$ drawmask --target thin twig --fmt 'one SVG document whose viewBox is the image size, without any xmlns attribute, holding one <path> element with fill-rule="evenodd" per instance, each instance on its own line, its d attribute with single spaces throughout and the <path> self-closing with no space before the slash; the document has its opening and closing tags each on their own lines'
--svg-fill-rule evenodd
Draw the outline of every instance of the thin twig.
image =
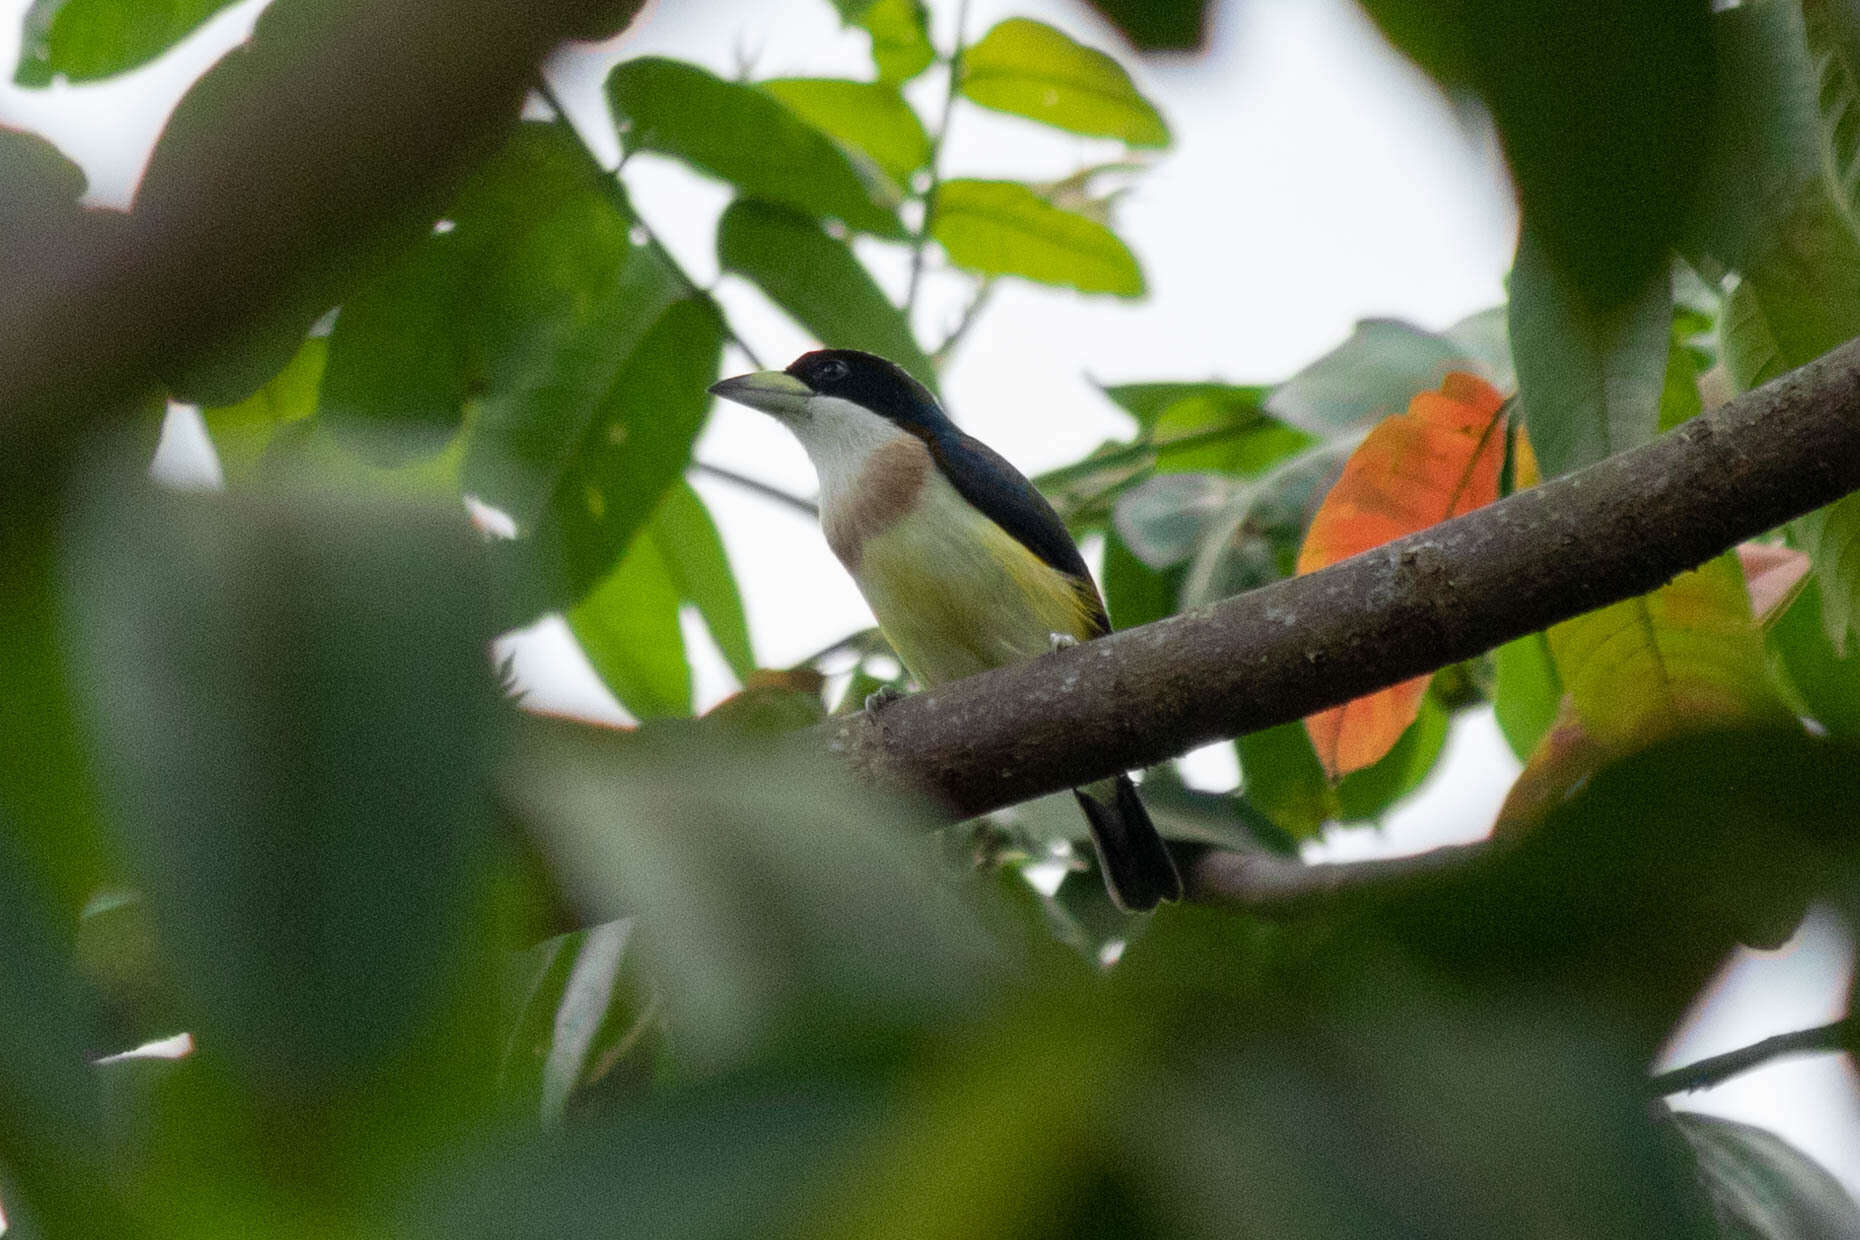
<svg viewBox="0 0 1860 1240">
<path fill-rule="evenodd" d="M 931 140 L 927 166 L 929 181 L 922 200 L 923 212 L 913 246 L 911 269 L 903 311 L 908 320 L 916 304 L 924 268 L 925 255 L 941 182 L 940 159 L 961 84 L 962 64 L 969 6 L 968 0 L 961 0 L 957 10 L 954 46 L 949 61 L 949 78 L 941 117 Z"/>
<path fill-rule="evenodd" d="M 818 518 L 818 508 L 816 504 L 772 485 L 723 467 L 700 461 L 693 461 L 691 467 L 694 471 L 717 479 L 754 493 L 811 518 Z"/>
<path fill-rule="evenodd" d="M 1818 1027 L 1776 1035 L 1745 1047 L 1664 1072 L 1650 1079 L 1649 1088 L 1656 1096 L 1711 1088 L 1734 1076 L 1761 1066 L 1771 1060 L 1792 1055 L 1844 1051 L 1851 1033 L 1848 1019 L 1843 1019 Z"/>
<path fill-rule="evenodd" d="M 859 630 L 840 638 L 810 655 L 794 662 L 790 669 L 813 667 L 823 660 L 844 652 L 857 652 L 863 655 L 869 651 L 875 641 L 883 641 L 880 632 L 876 627 Z"/>
<path fill-rule="evenodd" d="M 977 320 L 991 298 L 997 281 L 992 277 L 985 277 L 978 284 L 956 325 L 941 343 L 931 352 L 930 359 L 933 367 L 940 370 L 946 365 L 952 354 Z"/>
<path fill-rule="evenodd" d="M 1083 459 L 1073 464 L 1047 471 L 1035 479 L 1041 488 L 1062 486 L 1078 479 L 1090 477 L 1106 469 L 1139 464 L 1164 451 L 1203 446 L 1224 441 L 1258 429 L 1258 423 L 1218 427 L 1161 438 L 1144 436 L 1132 442 Z"/>
<path fill-rule="evenodd" d="M 735 330 L 712 294 L 693 279 L 630 200 L 620 176 L 620 168 L 608 169 L 601 164 L 579 132 L 559 98 L 545 79 L 539 77 L 536 89 L 555 114 L 555 121 L 573 135 L 588 164 L 598 172 L 601 183 L 614 195 L 616 204 L 645 237 L 647 245 L 690 294 L 710 301 L 717 312 L 726 339 L 746 356 L 754 368 L 763 369 L 764 365 L 757 353 Z"/>
</svg>

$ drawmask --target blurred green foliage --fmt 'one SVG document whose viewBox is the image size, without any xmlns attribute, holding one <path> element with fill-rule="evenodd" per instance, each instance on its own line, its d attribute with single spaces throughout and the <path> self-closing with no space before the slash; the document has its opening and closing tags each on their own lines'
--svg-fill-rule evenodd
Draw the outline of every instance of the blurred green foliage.
<svg viewBox="0 0 1860 1240">
<path fill-rule="evenodd" d="M 1816 899 L 1860 916 L 1860 855 L 1852 828 L 1860 690 L 1852 499 L 1791 526 L 1817 572 L 1780 618 L 1736 632 L 1740 674 L 1816 726 L 1744 716 L 1555 781 L 1536 827 L 1472 863 L 1410 882 L 1335 891 L 1284 921 L 1208 905 L 1124 918 L 1070 843 L 1079 817 L 1050 798 L 953 828 L 910 800 L 854 784 L 803 729 L 903 675 L 874 630 L 788 669 L 760 668 L 727 550 L 688 472 L 726 350 L 749 342 L 662 242 L 628 191 L 636 160 L 672 160 L 730 188 L 714 239 L 722 280 L 745 281 L 822 343 L 881 351 L 934 386 L 1000 279 L 1135 300 L 1146 284 L 1104 182 L 1141 176 L 1172 132 L 1119 57 L 1023 17 L 939 45 L 920 0 L 833 0 L 872 54 L 870 79 L 733 79 L 662 57 L 621 60 L 604 94 L 622 165 L 603 169 L 564 117 L 509 121 L 445 196 L 294 257 L 285 292 L 163 387 L 201 410 L 228 486 L 218 494 L 164 493 L 145 482 L 152 401 L 56 496 L 0 496 L 0 984 L 0 1195 L 17 1235 L 65 1238 L 226 1236 L 1771 1237 L 1860 1234 L 1860 1211 L 1825 1172 L 1769 1134 L 1653 1104 L 1646 1066 L 1733 947 L 1780 941 Z M 1280 382 L 1160 378 L 1102 389 L 1131 431 L 1037 480 L 1081 539 L 1100 541 L 1110 614 L 1128 627 L 1288 576 L 1312 515 L 1361 437 L 1458 369 L 1513 393 L 1546 477 L 1627 448 L 1860 332 L 1854 257 L 1860 25 L 1833 0 L 1538 6 L 1365 0 L 1396 46 L 1493 117 L 1527 221 L 1507 303 L 1440 330 L 1377 317 Z M 1171 764 L 1148 773 L 1144 796 L 1186 865 L 1217 848 L 1295 866 L 1298 847 L 1342 822 L 1377 822 L 1432 775 L 1459 715 L 1489 707 L 1520 757 L 1536 752 L 1563 705 L 1571 667 L 1537 634 L 1437 677 L 1416 722 L 1381 762 L 1332 784 L 1298 723 L 1236 739 L 1237 788 L 1194 789 Z M 38 0 L 26 18 L 20 83 L 108 76 L 153 59 L 221 6 Z M 189 202 L 189 163 L 318 29 L 304 0 L 276 0 L 253 39 L 200 80 L 163 132 L 137 211 Z M 543 719 L 500 697 L 492 641 L 543 614 L 560 614 L 636 727 Z M 944 165 L 945 138 L 973 104 L 1091 140 L 1098 160 L 1055 184 L 972 178 Z M 79 212 L 83 175 L 42 139 L 0 130 L 0 251 Z M 1196 45 L 1202 3 L 1097 3 L 1139 48 Z M 700 621 L 743 691 L 696 720 L 687 616 Z M 1577 706 L 1622 722 L 1635 669 L 1587 668 Z M 963 324 L 938 340 L 923 335 L 925 268 L 965 293 Z M 180 1061 L 119 1054 L 184 1030 L 197 1048 Z M 637 4 L 590 4 L 586 36 L 620 30 Z M 1504 477 L 1529 485 L 1521 446 Z"/>
</svg>

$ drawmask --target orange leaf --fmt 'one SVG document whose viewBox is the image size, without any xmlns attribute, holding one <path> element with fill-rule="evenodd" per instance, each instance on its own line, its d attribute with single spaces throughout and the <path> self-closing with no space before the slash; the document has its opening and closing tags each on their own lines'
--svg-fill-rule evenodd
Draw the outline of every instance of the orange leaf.
<svg viewBox="0 0 1860 1240">
<path fill-rule="evenodd" d="M 1480 378 L 1457 372 L 1447 375 L 1440 389 L 1415 395 L 1406 413 L 1390 417 L 1375 427 L 1354 452 L 1314 518 L 1298 558 L 1299 573 L 1313 571 L 1495 501 L 1504 454 L 1502 396 Z M 1332 779 L 1374 763 L 1393 746 L 1418 713 L 1430 677 L 1424 675 L 1308 717 L 1305 724 L 1321 761 Z"/>
</svg>

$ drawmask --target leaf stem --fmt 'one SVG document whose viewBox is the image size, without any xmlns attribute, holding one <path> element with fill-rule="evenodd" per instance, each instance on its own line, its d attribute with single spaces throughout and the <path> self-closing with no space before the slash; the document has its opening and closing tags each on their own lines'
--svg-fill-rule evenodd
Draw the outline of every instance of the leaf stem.
<svg viewBox="0 0 1860 1240">
<path fill-rule="evenodd" d="M 609 169 L 601 164 L 580 134 L 561 101 L 545 78 L 538 77 L 536 89 L 554 113 L 554 123 L 562 127 L 574 138 L 587 163 L 595 170 L 601 183 L 621 210 L 645 236 L 647 246 L 691 295 L 705 299 L 716 311 L 726 339 L 745 355 L 754 369 L 763 369 L 765 365 L 756 352 L 735 329 L 713 295 L 694 280 L 632 203 L 621 178 L 620 167 Z M 619 163 L 625 164 L 625 155 Z"/>
<path fill-rule="evenodd" d="M 1263 417 L 1260 422 L 1224 426 L 1162 438 L 1145 436 L 1132 442 L 1039 475 L 1034 481 L 1043 489 L 1064 485 L 1081 478 L 1089 477 L 1106 469 L 1142 463 L 1147 457 L 1172 449 L 1195 447 L 1218 443 L 1243 435 L 1257 429 L 1264 422 Z"/>
<path fill-rule="evenodd" d="M 694 460 L 690 466 L 695 472 L 727 482 L 744 490 L 749 491 L 811 518 L 818 518 L 818 508 L 816 504 L 772 485 L 723 467 Z"/>
<path fill-rule="evenodd" d="M 1791 1055 L 1845 1050 L 1851 1032 L 1848 1018 L 1821 1026 L 1777 1035 L 1739 1049 L 1707 1058 L 1655 1076 L 1649 1082 L 1650 1091 L 1658 1096 L 1713 1087 L 1734 1076 L 1763 1065 L 1773 1059 Z"/>
<path fill-rule="evenodd" d="M 940 164 L 942 151 L 960 87 L 970 0 L 961 0 L 957 10 L 954 46 L 948 61 L 948 84 L 940 120 L 931 140 L 928 162 L 929 181 L 922 199 L 923 211 L 913 246 L 911 269 L 903 310 L 907 323 L 917 301 L 923 273 L 925 256 L 941 182 Z"/>
<path fill-rule="evenodd" d="M 929 359 L 935 369 L 940 370 L 946 365 L 955 350 L 965 337 L 992 296 L 996 283 L 994 277 L 983 277 L 978 283 L 958 322 L 942 342 L 932 352 Z"/>
</svg>

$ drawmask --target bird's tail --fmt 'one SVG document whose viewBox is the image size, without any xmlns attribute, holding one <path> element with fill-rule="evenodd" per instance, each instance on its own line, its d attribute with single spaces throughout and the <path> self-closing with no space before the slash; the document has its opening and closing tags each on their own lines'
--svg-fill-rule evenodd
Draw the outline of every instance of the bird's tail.
<svg viewBox="0 0 1860 1240">
<path fill-rule="evenodd" d="M 1153 824 L 1127 774 L 1073 790 L 1087 818 L 1111 899 L 1119 908 L 1133 912 L 1148 911 L 1164 900 L 1179 900 L 1183 894 L 1182 882 L 1167 847 Z"/>
</svg>

